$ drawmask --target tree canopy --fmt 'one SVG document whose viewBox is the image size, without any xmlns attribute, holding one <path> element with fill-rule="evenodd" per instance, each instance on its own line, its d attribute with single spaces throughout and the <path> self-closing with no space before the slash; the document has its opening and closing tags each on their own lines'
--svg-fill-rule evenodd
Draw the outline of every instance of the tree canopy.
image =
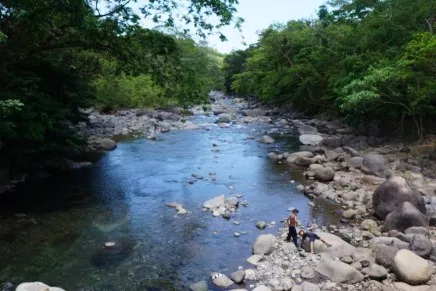
<svg viewBox="0 0 436 291">
<path fill-rule="evenodd" d="M 80 147 L 80 139 L 73 133 L 71 125 L 83 118 L 79 107 L 98 106 L 105 110 L 128 107 L 154 107 L 174 105 L 184 106 L 206 99 L 208 90 L 220 87 L 220 69 L 222 58 L 218 53 L 206 47 L 197 45 L 187 34 L 188 29 L 201 36 L 217 32 L 220 27 L 231 24 L 238 26 L 241 20 L 235 16 L 237 0 L 208 1 L 204 0 L 177 1 L 173 0 L 136 1 L 131 0 L 1 0 L 0 5 L 0 136 L 1 160 L 8 160 L 17 170 L 34 167 L 53 157 L 67 156 Z M 139 26 L 141 17 L 148 17 L 168 27 L 176 26 L 176 11 L 181 5 L 186 13 L 182 20 L 186 25 L 183 36 L 166 34 Z M 141 8 L 138 16 L 131 6 L 134 1 Z"/>
<path fill-rule="evenodd" d="M 352 124 L 359 128 L 370 123 L 377 123 L 385 132 L 422 138 L 425 132 L 435 130 L 436 106 L 436 88 L 435 84 L 436 60 L 436 3 L 431 0 L 332 0 L 321 6 L 316 19 L 292 21 L 282 25 L 274 25 L 263 31 L 257 44 L 245 51 L 236 51 L 225 57 L 226 86 L 228 91 L 248 96 L 254 96 L 266 102 L 291 104 L 295 109 L 311 114 L 326 113 L 335 116 L 343 116 Z"/>
</svg>

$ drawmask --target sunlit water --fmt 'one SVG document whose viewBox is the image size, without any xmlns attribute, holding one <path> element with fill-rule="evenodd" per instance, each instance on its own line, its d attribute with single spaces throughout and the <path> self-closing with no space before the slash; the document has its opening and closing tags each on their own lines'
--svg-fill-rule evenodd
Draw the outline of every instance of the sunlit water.
<svg viewBox="0 0 436 291">
<path fill-rule="evenodd" d="M 199 130 L 172 132 L 160 135 L 156 142 L 140 138 L 121 141 L 115 151 L 107 153 L 96 163 L 96 167 L 72 172 L 70 176 L 52 178 L 39 185 L 33 185 L 14 200 L 1 201 L 0 240 L 0 282 L 42 281 L 53 286 L 60 286 L 68 290 L 186 290 L 191 283 L 210 278 L 210 273 L 217 271 L 229 274 L 240 266 L 249 267 L 246 258 L 250 256 L 252 242 L 261 233 L 277 233 L 280 221 L 290 213 L 286 210 L 291 206 L 299 208 L 302 220 L 307 222 L 314 216 L 321 225 L 338 221 L 332 206 L 322 201 L 316 201 L 316 208 L 309 207 L 307 198 L 296 190 L 296 184 L 290 184 L 291 179 L 300 180 L 301 173 L 269 160 L 265 154 L 275 149 L 292 151 L 298 148 L 294 137 L 276 137 L 278 142 L 270 146 L 246 138 L 251 135 L 260 136 L 267 126 L 233 126 L 224 130 L 211 124 Z M 229 220 L 213 217 L 211 213 L 201 211 L 202 202 L 220 194 L 243 194 L 249 205 L 241 208 Z M 167 202 L 179 202 L 192 213 L 182 216 L 175 215 L 175 210 L 163 204 Z M 254 226 L 258 220 L 277 221 L 277 227 L 259 230 Z M 108 241 L 116 241 L 122 246 L 109 254 L 101 246 Z M 214 119 L 195 117 L 197 123 L 208 122 Z M 203 176 L 202 181 L 191 178 L 193 173 Z M 216 181 L 211 180 L 209 173 L 216 173 Z M 16 213 L 25 213 L 26 217 L 15 217 Z M 235 231 L 243 234 L 237 238 L 232 235 Z"/>
</svg>

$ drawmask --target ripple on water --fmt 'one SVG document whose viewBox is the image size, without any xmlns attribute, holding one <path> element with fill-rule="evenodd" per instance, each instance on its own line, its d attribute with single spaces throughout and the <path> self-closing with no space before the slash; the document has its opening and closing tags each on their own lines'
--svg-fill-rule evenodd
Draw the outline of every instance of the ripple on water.
<svg viewBox="0 0 436 291">
<path fill-rule="evenodd" d="M 308 200 L 289 181 L 302 179 L 302 169 L 291 169 L 266 158 L 266 154 L 272 150 L 289 151 L 296 147 L 296 137 L 290 136 L 272 135 L 277 144 L 263 145 L 246 137 L 252 135 L 261 136 L 268 126 L 248 125 L 239 128 L 233 127 L 222 129 L 212 126 L 207 130 L 173 132 L 163 135 L 163 139 L 153 142 L 140 138 L 121 141 L 115 151 L 107 153 L 96 163 L 96 167 L 49 179 L 37 185 L 29 185 L 18 194 L 0 202 L 0 215 L 2 219 L 0 226 L 0 282 L 42 281 L 54 286 L 61 286 L 67 290 L 182 290 L 191 283 L 209 278 L 211 272 L 231 273 L 240 265 L 247 267 L 246 258 L 251 255 L 251 244 L 260 233 L 277 233 L 277 227 L 260 231 L 255 226 L 256 220 L 279 221 L 290 213 L 286 210 L 291 206 L 299 208 L 302 222 L 311 221 L 314 216 L 320 225 L 337 221 L 338 215 L 328 202 L 316 200 L 314 209 L 307 205 Z M 241 207 L 226 221 L 200 209 L 203 202 L 220 194 L 228 196 L 241 193 L 248 202 L 248 207 Z M 178 202 L 191 213 L 183 216 L 175 214 L 174 210 L 164 205 L 169 202 Z M 104 248 L 104 242 L 112 241 L 117 244 L 115 249 Z M 205 177 L 191 185 L 192 173 Z M 26 217 L 14 218 L 13 213 L 26 213 Z M 236 231 L 242 235 L 237 239 L 233 235 Z M 240 224 L 233 224 L 236 219 Z"/>
</svg>

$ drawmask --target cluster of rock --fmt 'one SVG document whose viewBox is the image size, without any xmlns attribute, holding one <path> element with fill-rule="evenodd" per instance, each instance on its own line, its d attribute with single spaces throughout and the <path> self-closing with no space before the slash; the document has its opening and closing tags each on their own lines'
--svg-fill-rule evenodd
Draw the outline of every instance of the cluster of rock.
<svg viewBox="0 0 436 291">
<path fill-rule="evenodd" d="M 154 135 L 160 132 L 166 132 L 177 129 L 191 129 L 198 128 L 192 123 L 183 119 L 181 108 L 175 108 L 170 111 L 133 109 L 117 111 L 113 114 L 105 114 L 93 109 L 83 110 L 83 113 L 87 114 L 88 120 L 77 125 L 77 129 L 83 134 L 93 139 L 118 135 L 126 135 L 136 133 L 143 133 L 147 135 Z"/>
<path fill-rule="evenodd" d="M 239 199 L 243 196 L 239 194 L 235 196 L 231 196 L 226 198 L 225 195 L 220 195 L 213 198 L 204 202 L 202 206 L 204 211 L 211 211 L 212 215 L 216 217 L 221 216 L 226 219 L 230 219 L 231 214 L 235 212 L 239 206 Z M 241 204 L 247 207 L 248 203 L 245 201 Z"/>
<path fill-rule="evenodd" d="M 245 270 L 241 267 L 229 276 L 213 273 L 212 280 L 214 284 L 227 290 L 255 290 L 290 290 L 294 291 L 309 290 L 373 290 L 388 291 L 401 290 L 405 291 L 414 290 L 430 291 L 435 290 L 436 278 L 436 268 L 433 256 L 436 252 L 436 245 L 428 250 L 429 241 L 427 228 L 415 228 L 408 228 L 404 233 L 396 233 L 397 237 L 380 236 L 370 239 L 367 247 L 356 246 L 347 242 L 335 234 L 319 231 L 318 235 L 332 245 L 328 247 L 319 241 L 315 241 L 314 250 L 317 255 L 311 255 L 304 251 L 298 251 L 292 242 L 285 242 L 286 230 L 282 229 L 278 238 L 271 234 L 260 235 L 253 244 L 252 249 L 253 255 L 246 260 L 254 267 Z M 360 226 L 364 229 L 373 226 L 374 233 L 378 227 L 375 222 L 371 223 L 367 221 Z M 309 245 L 307 241 L 303 244 L 304 250 L 309 251 Z M 237 285 L 245 282 L 245 289 L 238 289 Z M 423 246 L 427 246 L 427 250 L 423 253 Z M 191 286 L 191 290 L 202 290 L 196 289 Z"/>
</svg>

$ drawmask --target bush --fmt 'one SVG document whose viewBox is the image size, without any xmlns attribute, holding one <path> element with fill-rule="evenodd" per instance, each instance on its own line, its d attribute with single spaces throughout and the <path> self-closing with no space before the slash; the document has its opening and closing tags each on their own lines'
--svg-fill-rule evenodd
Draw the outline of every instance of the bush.
<svg viewBox="0 0 436 291">
<path fill-rule="evenodd" d="M 101 76 L 95 80 L 94 84 L 96 91 L 96 97 L 98 105 L 102 107 L 103 110 L 113 110 L 122 108 L 145 107 L 149 108 L 162 107 L 176 104 L 176 101 L 165 97 L 163 93 L 163 89 L 154 82 L 149 75 L 129 76 L 122 74 L 118 76 L 113 75 Z"/>
</svg>

